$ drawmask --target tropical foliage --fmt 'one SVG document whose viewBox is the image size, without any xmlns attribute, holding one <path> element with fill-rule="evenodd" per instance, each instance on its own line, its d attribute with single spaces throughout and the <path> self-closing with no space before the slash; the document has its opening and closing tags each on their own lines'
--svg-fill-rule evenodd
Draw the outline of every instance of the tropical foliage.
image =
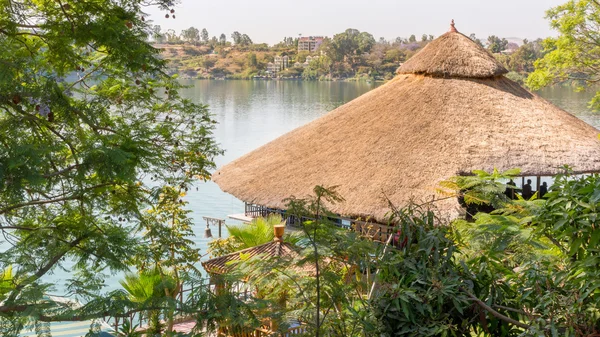
<svg viewBox="0 0 600 337">
<path fill-rule="evenodd" d="M 341 229 L 329 220 L 332 215 L 322 205 L 342 200 L 335 190 L 316 187 L 314 199 L 289 199 L 290 216 L 304 217 L 304 238 L 296 243 L 298 257 L 269 260 L 251 258 L 239 263 L 230 277 L 249 283 L 261 300 L 269 302 L 277 317 L 261 314 L 265 304 L 245 312 L 250 320 L 276 319 L 281 332 L 297 319 L 301 321 L 309 335 L 345 336 L 379 335 L 416 336 L 593 336 L 599 332 L 597 250 L 600 234 L 595 224 L 600 203 L 600 175 L 576 176 L 566 172 L 557 176 L 549 194 L 542 199 L 509 199 L 505 194 L 508 182 L 520 170 L 481 172 L 465 177 L 456 177 L 443 184 L 447 194 L 451 189 L 468 204 L 493 205 L 493 211 L 476 213 L 472 221 L 459 220 L 449 223 L 436 216 L 434 205 L 412 206 L 399 210 L 391 205 L 390 222 L 395 226 L 391 240 L 386 243 L 375 243 L 353 232 Z"/>
<path fill-rule="evenodd" d="M 279 215 L 273 214 L 265 218 L 261 217 L 254 219 L 249 225 L 231 226 L 226 226 L 230 236 L 240 243 L 240 248 L 243 249 L 256 246 L 273 241 L 274 235 L 273 226 L 281 224 L 283 218 Z"/>
<path fill-rule="evenodd" d="M 248 224 L 232 226 L 227 226 L 229 236 L 226 238 L 220 238 L 209 242 L 209 252 L 212 257 L 216 257 L 229 254 L 238 251 L 267 243 L 273 241 L 274 237 L 274 226 L 282 223 L 283 219 L 281 215 L 277 214 L 271 214 L 266 217 L 259 217 L 254 219 Z M 299 239 L 297 235 L 290 233 L 286 233 L 285 238 L 285 242 L 295 243 Z"/>
<path fill-rule="evenodd" d="M 168 297 L 165 296 L 165 289 L 175 292 L 178 286 L 173 277 L 156 269 L 150 269 L 136 274 L 130 273 L 126 274 L 125 279 L 119 282 L 127 292 L 131 301 L 140 305 L 140 307 L 154 308 L 164 306 L 164 302 Z M 147 332 L 152 335 L 160 335 L 163 328 L 160 315 L 160 310 L 152 309 L 145 313 L 148 317 L 149 324 Z"/>
</svg>

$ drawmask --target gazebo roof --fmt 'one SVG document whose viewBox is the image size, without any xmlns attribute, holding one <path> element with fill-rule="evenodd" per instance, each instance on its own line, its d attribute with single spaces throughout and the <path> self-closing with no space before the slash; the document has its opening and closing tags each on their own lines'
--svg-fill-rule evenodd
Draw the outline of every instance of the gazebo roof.
<svg viewBox="0 0 600 337">
<path fill-rule="evenodd" d="M 570 165 L 576 173 L 600 172 L 600 144 L 598 130 L 525 89 L 502 75 L 506 70 L 484 50 L 464 35 L 452 30 L 431 43 L 402 66 L 393 80 L 310 123 L 290 132 L 228 164 L 213 174 L 214 181 L 225 191 L 244 201 L 275 208 L 285 209 L 284 198 L 310 196 L 315 185 L 336 186 L 346 201 L 332 206 L 330 210 L 345 216 L 373 216 L 382 222 L 389 209 L 387 199 L 399 207 L 411 200 L 431 200 L 440 181 L 474 170 L 521 168 L 524 175 L 553 175 L 559 173 L 564 165 Z M 449 199 L 437 203 L 438 208 L 451 215 L 457 214 L 459 207 L 457 200 Z"/>
<path fill-rule="evenodd" d="M 504 66 L 499 63 L 494 57 L 485 50 L 476 45 L 470 38 L 458 32 L 454 28 L 451 31 L 441 36 L 427 45 L 414 57 L 405 62 L 399 70 L 398 74 L 425 74 L 437 77 L 478 78 L 488 78 L 502 75 L 508 73 Z"/>
<path fill-rule="evenodd" d="M 243 255 L 247 259 L 259 256 L 263 259 L 279 258 L 284 257 L 294 259 L 299 256 L 291 244 L 280 241 L 273 241 L 268 243 L 246 249 L 226 255 L 218 257 L 202 262 L 204 269 L 208 272 L 214 274 L 226 274 L 234 268 L 230 263 L 236 261 L 241 261 Z M 313 270 L 310 267 L 307 271 Z"/>
</svg>

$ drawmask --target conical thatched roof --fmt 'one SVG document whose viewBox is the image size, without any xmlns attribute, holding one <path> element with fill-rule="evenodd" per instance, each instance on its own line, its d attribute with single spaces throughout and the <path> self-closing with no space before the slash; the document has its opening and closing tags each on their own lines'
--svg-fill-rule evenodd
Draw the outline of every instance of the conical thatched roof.
<svg viewBox="0 0 600 337">
<path fill-rule="evenodd" d="M 347 201 L 333 206 L 332 210 L 345 216 L 372 216 L 381 221 L 389 209 L 384 195 L 399 207 L 410 199 L 425 200 L 434 195 L 439 182 L 457 174 L 479 169 L 485 170 L 521 168 L 524 175 L 552 175 L 560 172 L 560 167 L 567 163 L 578 173 L 600 171 L 600 143 L 596 129 L 502 76 L 503 69 L 488 53 L 462 34 L 452 31 L 434 41 L 402 66 L 395 79 L 314 121 L 289 133 L 226 165 L 213 175 L 214 181 L 225 191 L 244 201 L 276 208 L 285 208 L 282 200 L 290 196 L 303 197 L 311 194 L 315 185 L 339 186 L 338 191 Z M 456 200 L 448 199 L 437 206 L 453 215 L 459 208 Z"/>
<path fill-rule="evenodd" d="M 455 31 L 451 31 L 443 35 L 426 46 L 416 55 L 403 64 L 397 73 L 404 74 L 427 74 L 431 76 L 442 77 L 479 78 L 486 78 L 503 75 L 508 72 L 496 59 L 485 50 L 476 46 L 474 48 L 474 42 L 468 37 Z"/>
</svg>

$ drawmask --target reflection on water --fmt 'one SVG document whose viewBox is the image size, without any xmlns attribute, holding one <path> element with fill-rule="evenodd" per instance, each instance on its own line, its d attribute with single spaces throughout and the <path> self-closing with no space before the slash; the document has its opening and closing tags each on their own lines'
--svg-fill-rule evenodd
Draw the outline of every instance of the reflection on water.
<svg viewBox="0 0 600 337">
<path fill-rule="evenodd" d="M 596 87 L 590 90 L 582 92 L 576 92 L 572 87 L 568 87 L 554 86 L 556 87 L 546 88 L 539 91 L 538 94 L 556 105 L 580 118 L 590 124 L 600 129 L 600 112 L 593 112 L 589 107 L 589 103 L 595 95 L 596 90 L 600 90 L 600 87 Z"/>
<path fill-rule="evenodd" d="M 330 82 L 274 81 L 218 81 L 199 80 L 183 82 L 192 86 L 181 93 L 195 102 L 207 104 L 218 123 L 214 135 L 221 148 L 226 151 L 224 155 L 216 159 L 217 168 L 221 166 L 328 112 L 350 101 L 375 87 L 366 83 Z M 200 184 L 198 191 L 193 190 L 188 197 L 197 228 L 196 233 L 203 233 L 202 215 L 225 219 L 227 215 L 243 212 L 243 203 L 231 196 L 222 192 L 216 184 L 209 182 Z M 207 240 L 198 236 L 196 239 L 200 247 L 205 248 Z M 233 223 L 228 219 L 227 223 Z"/>
</svg>

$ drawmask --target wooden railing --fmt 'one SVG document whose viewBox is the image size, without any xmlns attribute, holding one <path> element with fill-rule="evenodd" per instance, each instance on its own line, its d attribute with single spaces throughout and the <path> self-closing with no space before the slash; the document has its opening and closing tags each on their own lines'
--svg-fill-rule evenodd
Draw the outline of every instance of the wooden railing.
<svg viewBox="0 0 600 337">
<path fill-rule="evenodd" d="M 282 335 L 285 337 L 304 334 L 308 331 L 307 330 L 306 326 L 302 325 L 300 325 L 300 326 L 292 328 L 291 328 L 285 333 Z"/>
<path fill-rule="evenodd" d="M 375 241 L 384 243 L 388 241 L 389 236 L 394 234 L 394 227 L 373 222 L 356 220 L 340 217 L 331 217 L 327 219 L 332 222 L 338 227 L 358 232 L 362 236 L 367 237 Z M 265 217 L 271 214 L 280 214 L 286 221 L 286 225 L 293 227 L 300 228 L 305 221 L 314 220 L 313 218 L 305 217 L 297 217 L 286 213 L 285 211 L 247 203 L 245 205 L 246 216 L 253 217 Z"/>
<path fill-rule="evenodd" d="M 251 217 L 265 217 L 275 212 L 269 208 L 267 207 L 246 203 L 245 206 L 245 215 Z"/>
<path fill-rule="evenodd" d="M 358 233 L 362 236 L 370 238 L 375 241 L 382 242 L 387 242 L 389 236 L 394 234 L 394 227 L 386 225 L 361 221 L 353 221 L 352 229 Z"/>
</svg>

